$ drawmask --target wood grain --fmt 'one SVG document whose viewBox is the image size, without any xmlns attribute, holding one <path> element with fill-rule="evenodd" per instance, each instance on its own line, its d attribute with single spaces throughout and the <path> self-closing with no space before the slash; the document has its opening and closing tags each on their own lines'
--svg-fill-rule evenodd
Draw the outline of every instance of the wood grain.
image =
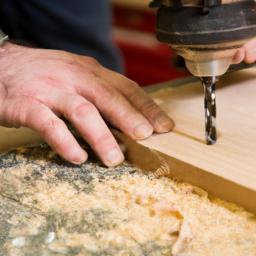
<svg viewBox="0 0 256 256">
<path fill-rule="evenodd" d="M 170 176 L 178 176 L 181 180 L 186 181 L 205 189 L 213 194 L 244 206 L 254 212 L 256 211 L 256 118 L 256 69 L 249 69 L 226 75 L 222 77 L 217 85 L 217 120 L 218 142 L 213 146 L 207 146 L 204 142 L 204 127 L 203 88 L 199 81 L 193 82 L 189 81 L 181 86 L 176 86 L 176 84 L 168 83 L 160 86 L 166 87 L 151 94 L 153 98 L 175 121 L 176 125 L 174 131 L 170 133 L 161 135 L 155 134 L 148 139 L 137 143 L 141 148 L 137 150 L 137 154 L 131 153 L 136 147 L 132 142 L 127 143 L 121 135 L 116 133 L 117 138 L 124 143 L 129 153 L 126 157 L 133 163 L 140 167 L 151 171 L 155 171 L 162 166 L 166 164 L 170 170 Z M 156 90 L 156 86 L 149 90 Z M 146 165 L 142 164 L 145 160 Z M 139 156 L 142 160 L 138 160 Z"/>
</svg>

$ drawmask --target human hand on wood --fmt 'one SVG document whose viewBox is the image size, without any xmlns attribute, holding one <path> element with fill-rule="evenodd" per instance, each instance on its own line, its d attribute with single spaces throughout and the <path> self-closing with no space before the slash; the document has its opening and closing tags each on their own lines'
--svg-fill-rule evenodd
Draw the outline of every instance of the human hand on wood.
<svg viewBox="0 0 256 256">
<path fill-rule="evenodd" d="M 7 127 L 18 127 L 23 126 L 31 128 L 43 136 L 47 143 L 63 157 L 69 161 L 79 165 L 87 160 L 87 153 L 81 148 L 60 117 L 64 117 L 72 123 L 77 130 L 96 152 L 104 163 L 109 166 L 119 165 L 124 159 L 123 154 L 103 119 L 104 118 L 114 126 L 122 131 L 132 139 L 139 140 L 149 137 L 153 132 L 164 133 L 169 131 L 175 126 L 173 122 L 137 84 L 121 75 L 104 68 L 94 59 L 61 51 L 36 49 L 6 43 L 1 47 L 0 60 L 0 125 Z"/>
<path fill-rule="evenodd" d="M 256 60 L 256 39 L 254 39 L 245 44 L 244 47 L 241 49 L 240 49 L 234 57 L 232 63 L 233 64 L 237 64 L 244 60 L 245 60 L 245 62 L 249 64 L 255 62 Z"/>
</svg>

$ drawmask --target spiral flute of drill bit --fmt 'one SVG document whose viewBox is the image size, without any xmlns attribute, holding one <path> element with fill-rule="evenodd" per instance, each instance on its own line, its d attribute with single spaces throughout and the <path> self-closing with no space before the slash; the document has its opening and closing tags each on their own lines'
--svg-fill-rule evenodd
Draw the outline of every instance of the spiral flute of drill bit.
<svg viewBox="0 0 256 256">
<path fill-rule="evenodd" d="M 218 81 L 216 77 L 204 77 L 203 76 L 202 81 L 204 87 L 205 97 L 204 105 L 205 109 L 205 137 L 206 143 L 207 145 L 211 145 L 215 144 L 217 140 L 216 121 L 216 106 L 215 87 L 215 83 Z"/>
</svg>

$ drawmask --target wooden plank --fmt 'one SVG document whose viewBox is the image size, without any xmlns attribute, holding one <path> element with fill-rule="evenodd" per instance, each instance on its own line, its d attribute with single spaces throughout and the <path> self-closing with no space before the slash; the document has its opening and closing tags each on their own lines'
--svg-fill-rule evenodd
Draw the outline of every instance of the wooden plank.
<svg viewBox="0 0 256 256">
<path fill-rule="evenodd" d="M 22 127 L 18 129 L 12 128 L 10 128 L 0 127 L 0 154 L 6 151 L 8 151 L 15 148 L 25 146 L 29 146 L 37 144 L 44 142 L 43 138 L 38 134 L 32 130 L 28 128 Z"/>
<path fill-rule="evenodd" d="M 126 157 L 134 164 L 148 171 L 155 171 L 165 164 L 169 169 L 169 176 L 174 177 L 200 187 L 206 190 L 212 194 L 239 204 L 256 213 L 256 116 L 256 69 L 249 69 L 226 75 L 222 77 L 217 85 L 217 120 L 218 142 L 213 146 L 207 146 L 204 142 L 204 126 L 203 89 L 201 83 L 197 81 L 190 83 L 194 80 L 181 80 L 180 83 L 184 82 L 183 86 L 178 86 L 170 82 L 159 86 L 166 87 L 151 94 L 153 98 L 175 121 L 176 125 L 174 131 L 170 133 L 162 135 L 155 134 L 148 139 L 137 143 L 132 142 L 123 135 L 116 131 L 113 132 L 119 140 L 125 144 L 127 150 Z M 160 87 L 155 86 L 148 89 L 148 91 L 155 91 Z"/>
</svg>

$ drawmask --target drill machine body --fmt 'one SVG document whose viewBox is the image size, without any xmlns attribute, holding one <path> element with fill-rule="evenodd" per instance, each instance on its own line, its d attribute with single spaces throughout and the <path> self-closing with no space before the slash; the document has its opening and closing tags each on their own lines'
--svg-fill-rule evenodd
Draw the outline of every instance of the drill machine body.
<svg viewBox="0 0 256 256">
<path fill-rule="evenodd" d="M 223 75 L 227 71 L 236 52 L 246 43 L 256 36 L 256 6 L 255 1 L 251 0 L 159 0 L 155 0 L 149 5 L 160 7 L 158 11 L 156 27 L 156 34 L 157 38 L 160 42 L 167 43 L 172 50 L 184 58 L 188 69 L 194 76 L 203 77 L 210 77 Z"/>
<path fill-rule="evenodd" d="M 172 50 L 185 59 L 186 66 L 193 75 L 201 78 L 204 88 L 205 96 L 204 100 L 205 116 L 205 139 L 207 145 L 213 145 L 217 141 L 216 120 L 216 107 L 215 84 L 220 76 L 227 72 L 229 68 L 233 58 L 239 49 L 243 47 L 246 43 L 256 37 L 256 4 L 254 0 L 154 0 L 150 3 L 150 7 L 159 7 L 156 25 L 156 36 L 159 41 L 167 44 Z M 230 67 L 232 71 L 249 67 L 245 62 L 244 64 L 234 67 Z"/>
</svg>

